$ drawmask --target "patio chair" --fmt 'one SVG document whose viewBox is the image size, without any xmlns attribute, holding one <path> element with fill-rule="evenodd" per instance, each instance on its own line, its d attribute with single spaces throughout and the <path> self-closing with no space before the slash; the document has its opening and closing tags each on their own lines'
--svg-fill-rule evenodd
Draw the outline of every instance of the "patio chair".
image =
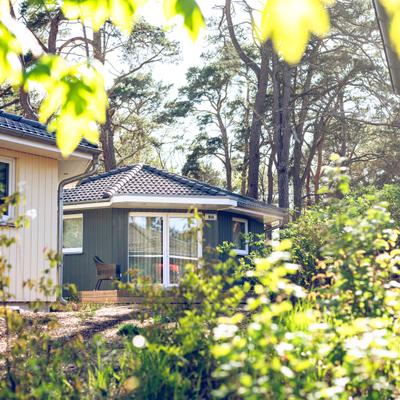
<svg viewBox="0 0 400 400">
<path fill-rule="evenodd" d="M 99 290 L 101 285 L 103 281 L 109 281 L 120 280 L 121 278 L 120 266 L 116 264 L 107 264 L 97 256 L 93 258 L 96 268 L 96 274 L 97 282 L 96 280 L 95 290 Z"/>
</svg>

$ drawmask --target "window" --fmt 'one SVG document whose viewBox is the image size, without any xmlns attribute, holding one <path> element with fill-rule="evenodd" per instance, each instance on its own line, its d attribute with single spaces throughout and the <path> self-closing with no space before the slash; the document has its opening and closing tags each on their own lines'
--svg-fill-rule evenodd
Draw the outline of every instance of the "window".
<svg viewBox="0 0 400 400">
<path fill-rule="evenodd" d="M 15 160 L 10 158 L 0 157 L 0 204 L 4 204 L 4 198 L 13 194 L 15 190 Z M 1 219 L 4 222 L 13 217 L 13 207 L 10 206 L 4 213 Z"/>
<path fill-rule="evenodd" d="M 63 234 L 63 254 L 79 254 L 83 252 L 83 214 L 70 214 L 68 215 L 64 215 Z"/>
<path fill-rule="evenodd" d="M 201 254 L 201 236 L 197 227 L 197 222 L 192 216 L 185 214 L 151 214 L 131 213 L 129 217 L 128 249 L 129 253 L 129 268 L 138 270 L 140 275 L 148 277 L 154 283 L 158 283 L 167 286 L 178 284 L 181 276 L 184 270 L 184 266 L 189 263 L 197 263 Z"/>
<path fill-rule="evenodd" d="M 239 218 L 232 218 L 232 240 L 235 245 L 235 250 L 238 255 L 248 255 L 248 244 L 246 236 L 248 233 L 248 220 Z"/>
</svg>

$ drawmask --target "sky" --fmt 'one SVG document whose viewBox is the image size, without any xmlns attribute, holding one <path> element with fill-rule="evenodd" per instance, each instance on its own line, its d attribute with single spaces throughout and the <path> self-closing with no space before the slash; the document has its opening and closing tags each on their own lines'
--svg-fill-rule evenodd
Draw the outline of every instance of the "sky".
<svg viewBox="0 0 400 400">
<path fill-rule="evenodd" d="M 201 64 L 201 55 L 204 49 L 205 43 L 206 33 L 205 29 L 202 30 L 196 42 L 193 42 L 184 28 L 180 17 L 176 17 L 172 22 L 173 26 L 168 29 L 168 23 L 164 24 L 167 28 L 169 38 L 178 42 L 180 46 L 181 52 L 180 60 L 173 64 L 159 64 L 154 67 L 154 71 L 155 77 L 161 77 L 164 82 L 176 85 L 177 87 L 185 85 L 185 74 L 189 67 Z M 150 23 L 157 25 L 165 21 L 161 5 L 154 8 L 154 2 L 150 2 L 143 8 L 142 13 L 146 20 Z M 206 20 L 216 15 L 217 10 L 214 9 L 214 5 L 222 3 L 220 0 L 197 0 L 200 7 Z"/>
<path fill-rule="evenodd" d="M 201 55 L 205 48 L 207 31 L 203 28 L 196 42 L 193 42 L 183 26 L 182 19 L 176 16 L 169 28 L 164 18 L 161 6 L 154 7 L 154 2 L 150 2 L 142 9 L 141 13 L 146 20 L 150 23 L 159 26 L 162 24 L 167 30 L 168 37 L 172 40 L 177 41 L 180 47 L 180 58 L 173 64 L 161 63 L 153 64 L 152 69 L 153 75 L 157 80 L 161 80 L 165 83 L 174 85 L 171 91 L 171 96 L 174 96 L 179 88 L 186 84 L 186 80 L 185 76 L 188 69 L 192 66 L 198 66 L 202 64 Z M 185 118 L 171 128 L 173 132 L 157 132 L 158 135 L 172 135 L 176 134 L 181 135 L 188 144 L 198 132 L 197 124 L 194 118 Z M 170 155 L 165 157 L 164 161 L 169 169 L 179 172 L 185 162 L 186 152 L 176 150 L 173 142 L 164 146 L 163 151 L 164 155 Z M 212 17 L 217 15 L 221 11 L 213 9 L 216 4 L 221 4 L 222 0 L 197 0 L 205 17 L 206 21 Z M 215 168 L 221 167 L 217 161 Z"/>
</svg>

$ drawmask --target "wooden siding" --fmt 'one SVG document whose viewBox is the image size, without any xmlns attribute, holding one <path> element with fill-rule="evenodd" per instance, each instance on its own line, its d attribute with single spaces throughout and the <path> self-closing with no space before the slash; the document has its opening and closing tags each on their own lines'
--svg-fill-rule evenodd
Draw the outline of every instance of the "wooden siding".
<svg viewBox="0 0 400 400">
<path fill-rule="evenodd" d="M 112 258 L 113 238 L 112 228 L 113 228 L 112 209 L 96 209 L 83 212 L 83 254 L 72 254 L 64 255 L 63 284 L 75 283 L 78 290 L 90 290 L 94 289 L 96 282 L 96 271 L 93 259 L 96 255 L 106 262 L 110 263 L 114 262 Z"/>
<path fill-rule="evenodd" d="M 63 277 L 64 283 L 75 283 L 79 291 L 93 291 L 96 283 L 96 273 L 93 258 L 95 254 L 108 263 L 120 264 L 122 273 L 125 278 L 128 267 L 128 216 L 130 212 L 138 211 L 143 212 L 144 210 L 132 209 L 106 209 L 87 210 L 83 211 L 83 254 L 65 254 L 64 259 L 64 270 Z M 218 212 L 216 221 L 205 221 L 203 232 L 203 248 L 206 253 L 225 241 L 232 241 L 232 218 L 245 216 L 227 212 Z M 248 217 L 249 223 L 249 232 L 262 233 L 264 229 L 263 223 Z M 105 282 L 101 289 L 111 289 L 111 283 Z M 169 212 L 186 212 L 183 210 L 172 210 Z M 150 213 L 161 210 L 145 210 Z M 72 215 L 75 212 L 67 212 Z"/>
<path fill-rule="evenodd" d="M 53 159 L 21 152 L 0 148 L 0 155 L 15 159 L 16 175 L 15 179 L 16 189 L 19 184 L 23 184 L 25 198 L 16 211 L 16 215 L 25 215 L 28 210 L 35 210 L 36 218 L 31 221 L 29 228 L 17 229 L 10 227 L 0 227 L 1 234 L 6 234 L 10 237 L 17 237 L 17 243 L 4 251 L 6 257 L 12 266 L 10 273 L 10 287 L 13 297 L 10 301 L 21 302 L 26 302 L 38 299 L 51 301 L 55 298 L 45 298 L 38 292 L 23 287 L 23 283 L 29 279 L 37 281 L 42 277 L 49 264 L 44 254 L 45 249 L 57 250 L 57 197 L 58 175 L 58 161 Z M 51 278 L 56 282 L 57 273 L 55 267 L 50 274 Z"/>
<path fill-rule="evenodd" d="M 264 224 L 258 220 L 248 217 L 242 215 L 229 212 L 222 211 L 218 213 L 218 224 L 219 244 L 221 244 L 225 241 L 231 242 L 233 237 L 233 226 L 232 219 L 236 217 L 239 218 L 243 218 L 248 220 L 248 229 L 249 233 L 260 234 L 264 234 Z"/>
</svg>

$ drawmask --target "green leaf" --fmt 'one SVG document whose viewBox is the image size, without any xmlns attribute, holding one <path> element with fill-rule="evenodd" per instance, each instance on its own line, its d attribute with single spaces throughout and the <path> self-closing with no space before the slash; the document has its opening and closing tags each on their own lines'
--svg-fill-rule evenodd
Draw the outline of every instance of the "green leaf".
<svg viewBox="0 0 400 400">
<path fill-rule="evenodd" d="M 62 8 L 66 17 L 70 19 L 77 19 L 79 18 L 86 22 L 90 22 L 95 30 L 99 30 L 108 19 L 109 19 L 120 29 L 125 32 L 130 32 L 132 28 L 138 9 L 145 4 L 148 0 L 64 0 Z"/>
<path fill-rule="evenodd" d="M 176 16 L 179 15 L 183 16 L 184 20 L 184 25 L 188 32 L 192 40 L 197 40 L 200 31 L 205 25 L 205 20 L 200 8 L 195 0 L 164 0 L 164 14 L 167 19 L 171 19 Z"/>
<path fill-rule="evenodd" d="M 70 65 L 60 57 L 45 55 L 26 74 L 24 84 L 26 90 L 38 84 L 47 94 L 39 109 L 39 120 L 45 124 L 49 119 L 48 129 L 56 132 L 56 142 L 64 157 L 70 155 L 84 138 L 93 143 L 97 143 L 99 138 L 98 123 L 105 123 L 105 112 L 107 105 L 107 97 L 104 87 L 103 76 L 92 66 L 85 64 Z"/>
<path fill-rule="evenodd" d="M 300 61 L 311 35 L 314 34 L 321 37 L 328 33 L 330 26 L 329 16 L 327 11 L 326 6 L 334 2 L 331 0 L 268 0 L 265 5 L 262 13 L 261 30 L 261 35 L 263 40 L 271 39 L 277 52 L 290 64 L 295 64 Z"/>
<path fill-rule="evenodd" d="M 17 39 L 8 29 L 1 21 L 0 23 L 0 84 L 6 81 L 12 84 L 18 84 L 21 82 L 22 74 L 21 65 L 18 56 L 22 54 L 22 49 Z"/>
</svg>

